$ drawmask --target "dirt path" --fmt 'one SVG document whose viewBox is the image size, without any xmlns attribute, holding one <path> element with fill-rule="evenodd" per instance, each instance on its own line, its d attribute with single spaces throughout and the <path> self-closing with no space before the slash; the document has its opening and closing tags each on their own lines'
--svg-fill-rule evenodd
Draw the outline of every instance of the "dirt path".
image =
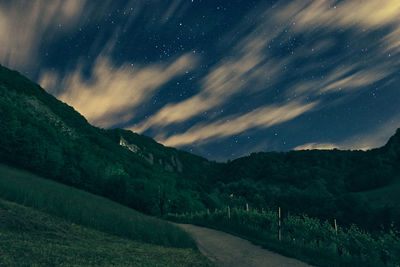
<svg viewBox="0 0 400 267">
<path fill-rule="evenodd" d="M 252 244 L 248 241 L 226 233 L 210 229 L 187 224 L 176 224 L 190 234 L 195 240 L 201 252 L 211 260 L 219 267 L 271 267 L 296 266 L 296 267 L 311 266 L 307 264 L 295 259 L 285 257 Z"/>
</svg>

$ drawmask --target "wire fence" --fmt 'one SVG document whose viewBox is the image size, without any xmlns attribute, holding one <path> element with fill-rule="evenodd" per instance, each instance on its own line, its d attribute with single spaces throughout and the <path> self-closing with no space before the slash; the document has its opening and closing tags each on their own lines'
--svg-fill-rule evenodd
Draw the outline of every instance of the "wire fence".
<svg viewBox="0 0 400 267">
<path fill-rule="evenodd" d="M 364 266 L 400 266 L 400 233 L 393 227 L 387 231 L 381 231 L 379 235 L 374 235 L 354 225 L 347 227 L 341 227 L 335 218 L 330 221 L 322 221 L 316 218 L 311 218 L 306 215 L 299 216 L 287 214 L 283 217 L 280 206 L 276 210 L 266 209 L 259 210 L 252 209 L 246 204 L 245 208 L 229 207 L 219 209 L 180 214 L 169 214 L 169 219 L 177 222 L 190 223 L 212 227 L 234 233 L 252 240 L 256 240 L 265 243 L 275 243 L 275 248 L 290 248 L 309 253 L 316 253 L 314 257 L 325 257 L 342 262 L 359 263 Z"/>
</svg>

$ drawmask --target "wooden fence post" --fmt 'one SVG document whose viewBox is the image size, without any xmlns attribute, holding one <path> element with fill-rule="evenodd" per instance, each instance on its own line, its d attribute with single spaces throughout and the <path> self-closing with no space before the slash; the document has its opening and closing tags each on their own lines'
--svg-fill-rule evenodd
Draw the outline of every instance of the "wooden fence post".
<svg viewBox="0 0 400 267">
<path fill-rule="evenodd" d="M 230 219 L 231 215 L 230 207 L 228 205 L 228 219 Z"/>
<path fill-rule="evenodd" d="M 282 208 L 278 207 L 278 240 L 281 241 L 281 209 Z"/>
<path fill-rule="evenodd" d="M 337 240 L 338 242 L 337 238 L 338 232 L 337 220 L 335 218 L 334 221 L 334 225 L 336 237 L 336 242 L 337 254 L 340 256 L 342 256 L 343 253 L 342 248 L 343 247 L 339 246 Z"/>
<path fill-rule="evenodd" d="M 337 223 L 336 219 L 334 219 L 334 224 L 336 236 L 338 234 L 338 230 Z"/>
</svg>

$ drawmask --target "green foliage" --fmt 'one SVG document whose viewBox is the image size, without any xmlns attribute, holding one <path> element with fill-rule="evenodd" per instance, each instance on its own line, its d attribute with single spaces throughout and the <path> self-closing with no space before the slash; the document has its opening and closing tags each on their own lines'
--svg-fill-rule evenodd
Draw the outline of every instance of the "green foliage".
<svg viewBox="0 0 400 267">
<path fill-rule="evenodd" d="M 230 210 L 230 218 L 228 218 L 227 209 L 217 210 L 213 212 L 199 212 L 179 215 L 169 214 L 169 219 L 183 223 L 192 223 L 215 228 L 236 234 L 268 248 L 289 256 L 320 266 L 399 266 L 400 258 L 400 233 L 392 227 L 389 231 L 374 235 L 365 231 L 354 225 L 347 227 L 339 226 L 337 234 L 333 225 L 327 221 L 321 221 L 316 218 L 312 218 L 305 215 L 297 216 L 287 214 L 282 218 L 281 241 L 278 240 L 278 213 L 271 210 L 246 210 L 234 208 Z"/>
<path fill-rule="evenodd" d="M 197 251 L 189 248 L 168 248 L 160 246 L 141 243 L 133 240 L 82 227 L 66 220 L 13 203 L 0 199 L 0 266 L 136 266 L 140 267 L 155 266 L 171 267 L 180 266 L 214 266 Z"/>
</svg>

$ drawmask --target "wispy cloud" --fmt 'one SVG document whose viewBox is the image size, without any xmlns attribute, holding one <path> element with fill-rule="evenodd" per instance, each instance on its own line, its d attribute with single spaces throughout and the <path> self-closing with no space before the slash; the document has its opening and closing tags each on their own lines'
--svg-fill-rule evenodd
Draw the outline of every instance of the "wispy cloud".
<svg viewBox="0 0 400 267">
<path fill-rule="evenodd" d="M 298 33 L 306 33 L 311 34 L 321 29 L 333 33 L 337 31 L 352 30 L 359 39 L 380 28 L 387 27 L 386 31 L 381 31 L 382 38 L 368 41 L 362 49 L 366 54 L 370 46 L 375 50 L 367 56 L 355 56 L 361 52 L 350 46 L 348 56 L 354 60 L 349 63 L 344 55 L 338 54 L 336 58 L 344 60 L 324 76 L 324 80 L 301 82 L 293 86 L 293 90 L 287 93 L 322 94 L 364 88 L 393 74 L 395 70 L 393 61 L 390 57 L 399 52 L 400 42 L 400 35 L 396 33 L 400 23 L 400 2 L 395 0 L 375 1 L 354 1 L 343 1 L 335 5 L 335 1 L 294 1 L 288 5 L 280 6 L 281 10 L 275 14 L 282 22 L 290 20 L 295 25 L 292 29 Z M 330 46 L 323 43 L 329 40 L 321 40 L 319 44 L 306 47 L 308 51 L 303 48 L 302 54 L 309 56 L 311 46 L 313 51 L 325 50 Z M 313 68 L 318 69 L 322 64 L 318 64 Z"/>
<path fill-rule="evenodd" d="M 287 91 L 287 95 L 289 96 L 294 94 L 298 96 L 315 96 L 327 93 L 346 92 L 351 92 L 351 91 L 364 88 L 387 77 L 394 72 L 390 68 L 390 63 L 386 62 L 385 63 L 379 64 L 368 69 L 361 69 L 359 63 L 357 63 L 345 66 L 339 65 L 332 70 L 322 79 L 307 81 L 300 81 L 293 85 L 291 89 Z"/>
<path fill-rule="evenodd" d="M 381 27 L 394 22 L 399 23 L 400 2 L 396 0 L 390 0 L 376 1 L 370 0 L 364 1 L 356 0 L 342 1 L 336 4 L 335 1 L 301 1 L 294 1 L 285 8 L 280 14 L 282 14 L 281 18 L 285 20 L 285 15 L 289 14 L 292 10 L 293 17 L 299 27 L 308 27 L 313 26 L 314 28 L 319 27 L 336 28 L 357 26 L 363 29 L 369 28 L 368 29 Z"/>
<path fill-rule="evenodd" d="M 168 104 L 144 121 L 130 128 L 135 131 L 143 132 L 155 126 L 159 132 L 162 127 L 187 121 L 207 111 L 229 105 L 229 99 L 237 94 L 254 90 L 267 90 L 274 87 L 281 87 L 283 81 L 286 77 L 282 71 L 284 67 L 292 65 L 299 61 L 306 61 L 316 53 L 321 53 L 335 46 L 335 39 L 326 36 L 317 41 L 313 38 L 304 41 L 303 46 L 297 50 L 295 54 L 278 58 L 271 57 L 268 53 L 268 45 L 276 39 L 280 40 L 289 39 L 290 35 L 303 34 L 312 37 L 312 33 L 318 30 L 323 29 L 329 32 L 348 30 L 356 31 L 359 36 L 363 36 L 380 27 L 393 26 L 400 26 L 400 3 L 394 0 L 380 1 L 361 1 L 356 0 L 340 2 L 335 6 L 333 1 L 293 1 L 289 4 L 281 2 L 272 8 L 262 12 L 255 12 L 251 15 L 257 23 L 250 31 L 237 41 L 230 52 L 227 59 L 223 59 L 201 80 L 201 89 L 199 93 L 181 102 Z M 379 47 L 374 56 L 369 56 L 368 60 L 360 57 L 349 63 L 345 55 L 338 55 L 336 66 L 326 69 L 323 77 L 316 79 L 297 79 L 293 82 L 288 81 L 280 90 L 289 99 L 294 97 L 301 100 L 305 98 L 322 99 L 328 94 L 348 92 L 364 88 L 393 74 L 392 62 L 386 59 L 387 48 L 394 49 L 400 42 L 393 30 L 381 39 L 371 45 Z M 226 129 L 218 126 L 228 118 L 222 118 L 215 122 L 202 123 L 192 127 L 183 133 L 174 135 L 166 139 L 160 133 L 158 140 L 170 145 L 181 145 L 199 142 L 210 141 L 214 136 L 222 137 L 238 133 L 227 130 L 225 135 L 211 128 Z M 321 63 L 311 63 L 297 71 L 300 77 L 308 71 L 317 71 L 321 69 Z M 233 120 L 247 116 L 239 113 L 229 117 Z M 246 28 L 248 24 L 244 22 L 235 31 Z M 254 126 L 244 127 L 240 128 L 242 132 Z M 348 53 L 359 53 L 350 48 Z M 332 147 L 329 143 L 324 147 Z"/>
<path fill-rule="evenodd" d="M 81 13 L 86 2 L 85 0 L 72 0 L 64 1 L 60 0 L 48 1 L 44 0 L 28 1 L 18 0 L 0 3 L 0 62 L 12 68 L 23 69 L 28 65 L 33 64 L 38 58 L 38 51 L 44 40 L 50 40 L 59 35 L 69 31 L 81 19 Z"/>
<path fill-rule="evenodd" d="M 277 60 L 270 57 L 266 51 L 266 47 L 269 42 L 281 32 L 281 28 L 272 28 L 267 26 L 267 22 L 261 21 L 259 25 L 252 31 L 240 39 L 231 49 L 227 51 L 227 55 L 218 62 L 200 82 L 200 92 L 185 100 L 177 103 L 168 104 L 156 113 L 144 121 L 131 127 L 131 130 L 138 132 L 143 132 L 152 127 L 160 127 L 183 122 L 222 105 L 229 102 L 230 98 L 244 90 L 253 92 L 259 90 L 265 89 L 265 78 L 271 80 L 278 80 L 280 70 L 288 63 L 288 59 L 283 59 Z M 247 26 L 243 25 L 238 27 L 243 31 Z"/>
<path fill-rule="evenodd" d="M 111 127 L 131 120 L 135 115 L 134 111 L 137 106 L 149 100 L 156 92 L 163 85 L 175 77 L 182 74 L 195 67 L 195 58 L 190 54 L 183 55 L 175 60 L 168 63 L 162 63 L 143 66 L 134 66 L 126 64 L 116 67 L 110 58 L 105 55 L 101 54 L 96 60 L 89 80 L 84 79 L 82 72 L 79 68 L 59 79 L 53 72 L 46 72 L 42 74 L 40 84 L 49 90 L 56 87 L 66 89 L 56 95 L 59 99 L 73 106 L 92 123 L 98 126 L 105 127 Z"/>
<path fill-rule="evenodd" d="M 201 82 L 201 91 L 197 94 L 181 102 L 172 104 L 168 104 L 147 120 L 131 128 L 135 131 L 142 132 L 154 126 L 164 126 L 185 121 L 190 119 L 204 112 L 219 106 L 228 101 L 229 98 L 246 88 L 246 83 L 253 81 L 260 75 L 264 75 L 259 71 L 268 67 L 270 76 L 279 70 L 280 65 L 274 65 L 272 61 L 264 64 L 263 62 L 267 56 L 261 53 L 262 49 L 266 41 L 259 39 L 254 39 L 239 51 L 240 55 L 233 60 L 224 60 L 210 71 L 210 73 L 203 78 Z M 253 91 L 258 88 L 252 88 Z"/>
<path fill-rule="evenodd" d="M 275 105 L 259 108 L 246 114 L 236 117 L 232 117 L 231 119 L 221 120 L 208 124 L 199 123 L 195 125 L 185 132 L 185 133 L 172 136 L 163 140 L 158 139 L 164 144 L 170 146 L 179 146 L 196 143 L 202 143 L 211 139 L 220 138 L 237 134 L 249 129 L 256 128 L 266 128 L 292 119 L 305 113 L 317 105 L 317 103 L 313 103 L 305 104 L 294 101 L 280 106 Z"/>
</svg>

